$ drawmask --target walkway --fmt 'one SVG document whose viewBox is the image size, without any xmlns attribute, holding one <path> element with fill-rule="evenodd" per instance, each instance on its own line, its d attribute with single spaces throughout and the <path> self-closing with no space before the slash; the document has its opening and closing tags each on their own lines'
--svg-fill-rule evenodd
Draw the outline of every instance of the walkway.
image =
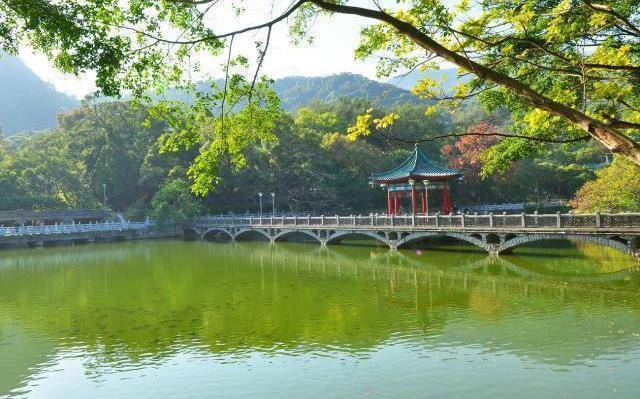
<svg viewBox="0 0 640 399">
<path fill-rule="evenodd" d="M 517 246 L 536 241 L 564 239 L 592 242 L 611 247 L 626 253 L 639 257 L 638 244 L 640 237 L 640 213 L 612 214 L 535 214 L 515 214 L 487 215 L 469 214 L 424 216 L 420 215 L 317 216 L 287 217 L 282 216 L 246 217 L 205 217 L 196 219 L 188 229 L 205 239 L 220 236 L 233 240 L 249 234 L 258 234 L 271 241 L 284 240 L 294 235 L 303 235 L 325 245 L 356 237 L 366 237 L 374 239 L 393 249 L 399 248 L 420 240 L 436 237 L 448 237 L 467 242 L 482 248 L 492 255 L 506 252 Z"/>
<path fill-rule="evenodd" d="M 98 238 L 130 239 L 141 235 L 154 224 L 148 220 L 144 222 L 131 222 L 127 221 L 121 222 L 83 223 L 57 224 L 49 225 L 29 226 L 7 227 L 0 226 L 0 244 L 15 244 L 42 245 L 48 241 L 74 241 L 79 240 L 92 241 Z"/>
</svg>

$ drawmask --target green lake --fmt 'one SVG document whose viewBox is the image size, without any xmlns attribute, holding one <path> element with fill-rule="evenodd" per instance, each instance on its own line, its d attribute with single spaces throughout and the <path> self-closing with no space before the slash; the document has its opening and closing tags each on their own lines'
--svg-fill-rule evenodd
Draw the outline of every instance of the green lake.
<svg viewBox="0 0 640 399">
<path fill-rule="evenodd" d="M 132 242 L 0 251 L 0 398 L 446 398 L 474 397 L 567 398 L 640 398 L 640 279 L 637 260 L 604 247 L 586 245 L 518 248 L 510 255 L 492 259 L 470 247 L 437 246 L 397 251 L 357 243 L 327 247 L 301 243 L 140 241 Z"/>
</svg>

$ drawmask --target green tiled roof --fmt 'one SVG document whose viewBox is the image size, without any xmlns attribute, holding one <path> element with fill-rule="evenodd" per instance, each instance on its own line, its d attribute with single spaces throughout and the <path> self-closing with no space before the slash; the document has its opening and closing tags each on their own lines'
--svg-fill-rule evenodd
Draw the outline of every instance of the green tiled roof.
<svg viewBox="0 0 640 399">
<path fill-rule="evenodd" d="M 410 179 L 421 180 L 429 179 L 440 180 L 446 180 L 463 175 L 460 171 L 436 165 L 430 161 L 421 149 L 416 146 L 411 155 L 399 166 L 391 170 L 384 172 L 372 174 L 371 180 L 378 183 L 390 182 Z"/>
</svg>

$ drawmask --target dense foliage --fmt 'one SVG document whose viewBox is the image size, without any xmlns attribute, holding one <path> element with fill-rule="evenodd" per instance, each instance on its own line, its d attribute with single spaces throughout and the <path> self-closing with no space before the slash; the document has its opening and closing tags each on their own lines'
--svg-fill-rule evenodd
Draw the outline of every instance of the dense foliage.
<svg viewBox="0 0 640 399">
<path fill-rule="evenodd" d="M 420 105 L 405 105 L 392 109 L 400 117 L 393 126 L 394 138 L 375 135 L 354 142 L 348 139 L 347 130 L 352 120 L 371 107 L 369 101 L 342 99 L 332 103 L 320 103 L 301 109 L 293 116 L 283 113 L 274 122 L 273 139 L 244 149 L 237 154 L 244 164 L 240 168 L 230 159 L 218 165 L 220 181 L 204 198 L 195 198 L 186 179 L 187 171 L 200 155 L 196 149 L 177 146 L 171 151 L 159 151 L 168 144 L 164 135 L 165 122 L 148 118 L 146 110 L 118 102 L 90 104 L 60 116 L 58 129 L 32 136 L 16 136 L 0 141 L 0 209 L 65 208 L 99 207 L 103 205 L 103 184 L 106 184 L 106 206 L 139 218 L 150 216 L 180 221 L 202 212 L 257 212 L 259 207 L 258 192 L 263 192 L 263 210 L 268 213 L 275 204 L 276 212 L 383 212 L 386 195 L 379 187 L 369 187 L 368 178 L 371 173 L 394 167 L 410 153 L 414 141 L 427 140 L 420 145 L 435 162 L 464 170 L 465 180 L 455 185 L 454 203 L 460 208 L 476 204 L 497 202 L 538 201 L 550 198 L 570 198 L 583 183 L 594 176 L 589 163 L 597 162 L 603 154 L 603 149 L 586 144 L 554 145 L 539 157 L 529 157 L 512 165 L 505 174 L 481 179 L 479 175 L 487 148 L 499 141 L 500 137 L 472 135 L 449 139 L 444 143 L 427 139 L 441 131 L 451 130 L 469 133 L 500 131 L 501 127 L 482 120 L 483 114 L 475 108 L 466 109 L 454 118 L 444 112 L 425 118 Z M 481 120 L 469 127 L 466 120 Z M 392 110 L 381 110 L 378 117 Z M 439 202 L 436 194 L 433 205 Z"/>
<path fill-rule="evenodd" d="M 476 78 L 461 84 L 448 105 L 458 106 L 458 100 L 478 95 L 489 111 L 509 110 L 512 137 L 498 141 L 488 153 L 483 169 L 487 173 L 508 171 L 514 160 L 530 157 L 547 149 L 542 141 L 593 140 L 640 165 L 640 145 L 637 140 L 640 123 L 638 83 L 640 44 L 639 14 L 637 0 L 616 0 L 600 4 L 587 0 L 461 1 L 454 5 L 438 0 L 405 0 L 384 3 L 382 7 L 362 8 L 356 0 L 300 0 L 292 3 L 203 0 L 191 1 L 112 0 L 51 2 L 46 0 L 11 0 L 0 2 L 0 48 L 13 53 L 23 44 L 50 56 L 61 70 L 73 73 L 95 69 L 97 85 L 105 95 L 115 95 L 129 88 L 137 99 L 145 97 L 149 90 L 188 85 L 192 71 L 202 71 L 197 55 L 223 56 L 227 61 L 223 67 L 228 79 L 216 91 L 198 95 L 189 110 L 177 104 L 165 104 L 155 109 L 154 116 L 168 121 L 171 147 L 197 148 L 199 156 L 188 170 L 195 192 L 205 195 L 218 181 L 223 171 L 220 165 L 229 161 L 239 168 L 246 160 L 238 154 L 252 145 L 258 146 L 273 139 L 273 130 L 282 116 L 266 79 L 259 76 L 274 25 L 289 19 L 293 40 L 308 39 L 309 28 L 319 14 L 345 14 L 379 23 L 363 29 L 361 45 L 356 49 L 356 57 L 378 57 L 380 75 L 418 67 L 435 68 L 435 57 L 449 61 Z M 238 54 L 232 45 L 236 37 L 248 32 L 255 34 L 256 54 Z M 249 7 L 256 12 L 271 10 L 272 18 L 254 26 L 245 26 L 241 19 Z M 424 78 L 414 88 L 414 93 L 429 99 L 440 94 L 433 79 Z M 228 16 L 238 21 L 229 33 L 218 32 L 219 20 Z M 209 129 L 202 129 L 204 120 L 209 122 Z M 218 116 L 217 122 L 207 118 Z"/>
<path fill-rule="evenodd" d="M 596 179 L 588 182 L 577 192 L 575 198 L 571 201 L 571 205 L 579 212 L 593 212 L 597 211 L 606 212 L 636 211 L 640 210 L 640 168 L 628 161 L 620 157 L 615 157 L 611 165 L 598 171 Z"/>
</svg>

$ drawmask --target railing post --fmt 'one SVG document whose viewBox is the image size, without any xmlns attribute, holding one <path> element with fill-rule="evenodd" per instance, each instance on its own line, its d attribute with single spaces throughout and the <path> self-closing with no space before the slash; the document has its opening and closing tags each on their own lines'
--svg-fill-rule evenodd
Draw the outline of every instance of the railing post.
<svg viewBox="0 0 640 399">
<path fill-rule="evenodd" d="M 320 216 L 321 220 L 321 225 L 324 226 L 325 224 L 325 219 L 323 214 Z"/>
<path fill-rule="evenodd" d="M 298 219 L 297 215 L 294 215 L 294 225 L 298 226 L 297 225 L 298 223 Z"/>
<path fill-rule="evenodd" d="M 598 210 L 595 214 L 595 220 L 596 228 L 601 228 L 602 226 L 601 219 L 601 215 L 599 211 Z"/>
<path fill-rule="evenodd" d="M 374 215 L 372 212 L 370 215 L 370 226 L 374 226 Z"/>
<path fill-rule="evenodd" d="M 310 215 L 307 215 L 307 225 L 310 225 Z"/>
<path fill-rule="evenodd" d="M 412 219 L 411 217 L 412 223 L 412 227 L 415 227 L 416 225 L 416 220 L 415 213 L 412 213 Z"/>
<path fill-rule="evenodd" d="M 562 226 L 561 215 L 560 211 L 557 211 L 556 214 L 556 224 L 558 228 L 561 228 Z"/>
<path fill-rule="evenodd" d="M 335 225 L 338 226 L 340 225 L 339 217 L 338 215 L 334 215 L 335 219 Z"/>
<path fill-rule="evenodd" d="M 439 222 L 439 212 L 437 212 L 435 216 L 435 227 L 438 228 L 439 228 L 440 223 Z"/>
<path fill-rule="evenodd" d="M 493 212 L 490 212 L 489 215 L 489 227 L 494 227 L 494 217 Z"/>
<path fill-rule="evenodd" d="M 390 216 L 390 226 L 392 226 L 393 228 L 394 224 L 394 216 L 396 215 L 392 214 Z"/>
<path fill-rule="evenodd" d="M 461 214 L 460 212 L 461 227 L 464 228 L 465 226 L 465 215 L 463 211 Z"/>
<path fill-rule="evenodd" d="M 524 212 L 522 212 L 521 215 L 521 227 L 525 228 L 526 226 L 526 217 Z"/>
<path fill-rule="evenodd" d="M 351 215 L 352 221 L 352 226 L 354 226 L 355 228 L 356 224 L 356 217 L 355 215 Z"/>
</svg>

